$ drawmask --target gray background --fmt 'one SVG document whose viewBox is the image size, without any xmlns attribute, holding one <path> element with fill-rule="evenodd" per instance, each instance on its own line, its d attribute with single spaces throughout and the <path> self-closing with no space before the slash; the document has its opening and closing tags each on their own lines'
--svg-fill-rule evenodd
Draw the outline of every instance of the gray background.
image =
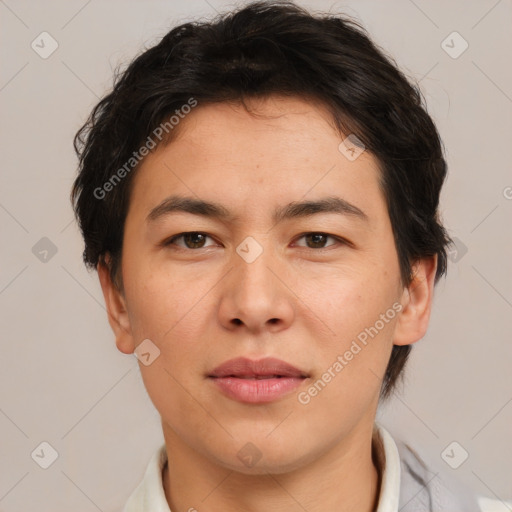
<svg viewBox="0 0 512 512">
<path fill-rule="evenodd" d="M 141 478 L 151 454 L 163 441 L 159 419 L 143 387 L 136 357 L 118 352 L 110 329 L 97 276 L 86 271 L 81 261 L 82 244 L 68 198 L 77 165 L 71 139 L 98 99 L 111 86 L 112 68 L 129 60 L 145 46 L 153 44 L 174 25 L 196 17 L 209 16 L 234 5 L 220 0 L 170 1 L 46 1 L 0 0 L 0 85 L 2 165 L 0 195 L 1 249 L 0 281 L 1 341 L 0 374 L 0 511 L 118 511 Z M 442 216 L 451 235 L 458 238 L 459 250 L 451 255 L 448 278 L 438 283 L 429 333 L 415 346 L 406 377 L 406 385 L 379 414 L 379 420 L 396 435 L 410 441 L 434 471 L 450 473 L 471 488 L 496 500 L 493 510 L 512 510 L 502 502 L 512 499 L 512 381 L 511 377 L 512 343 L 512 248 L 510 227 L 512 218 L 512 78 L 510 50 L 512 46 L 512 1 L 396 1 L 299 2 L 315 9 L 346 13 L 362 21 L 376 42 L 391 54 L 409 77 L 418 80 L 446 147 L 450 174 L 442 196 Z M 30 455 L 44 440 L 58 452 L 58 459 L 47 469 L 42 469 Z M 441 44 L 455 30 L 470 44 L 466 51 L 454 59 Z M 449 467 L 440 454 L 455 440 L 451 461 L 460 461 L 466 449 L 470 457 L 456 469 Z M 58 49 L 45 60 L 31 48 L 33 40 L 41 52 L 50 50 L 50 40 L 38 36 L 45 30 L 58 42 Z M 446 42 L 454 53 L 462 48 L 463 41 L 452 36 Z"/>
</svg>

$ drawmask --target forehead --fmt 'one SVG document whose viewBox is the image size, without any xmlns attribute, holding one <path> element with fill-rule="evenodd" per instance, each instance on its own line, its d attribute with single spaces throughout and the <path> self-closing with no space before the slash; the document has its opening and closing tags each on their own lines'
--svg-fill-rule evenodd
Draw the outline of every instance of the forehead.
<svg viewBox="0 0 512 512">
<path fill-rule="evenodd" d="M 232 157 L 239 159 L 244 158 L 244 153 L 251 156 L 280 155 L 290 161 L 295 154 L 297 160 L 305 156 L 308 160 L 316 156 L 322 147 L 338 148 L 340 135 L 335 129 L 332 116 L 321 103 L 293 97 L 270 96 L 265 98 L 246 100 L 245 107 L 240 103 L 218 103 L 199 106 L 181 121 L 175 142 L 181 141 L 191 147 L 207 148 L 212 157 L 220 153 L 224 159 Z"/>
<path fill-rule="evenodd" d="M 131 205 L 145 206 L 146 214 L 166 197 L 177 192 L 216 202 L 223 199 L 231 203 L 235 201 L 240 209 L 259 214 L 268 205 L 274 211 L 278 205 L 335 193 L 353 204 L 367 205 L 367 209 L 372 210 L 371 202 L 382 201 L 378 185 L 379 169 L 374 157 L 366 150 L 356 160 L 350 161 L 339 148 L 344 136 L 335 129 L 331 115 L 322 105 L 297 98 L 272 97 L 248 102 L 248 111 L 241 104 L 225 103 L 198 105 L 179 122 L 177 133 L 167 145 L 161 145 L 143 161 L 136 174 Z"/>
</svg>

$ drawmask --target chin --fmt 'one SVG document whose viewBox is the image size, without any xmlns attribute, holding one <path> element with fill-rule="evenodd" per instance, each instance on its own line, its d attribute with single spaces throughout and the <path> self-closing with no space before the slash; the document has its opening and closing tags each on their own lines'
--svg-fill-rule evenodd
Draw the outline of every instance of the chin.
<svg viewBox="0 0 512 512">
<path fill-rule="evenodd" d="M 289 455 L 291 456 L 284 459 L 277 459 L 273 457 L 270 461 L 263 457 L 257 461 L 254 466 L 247 465 L 236 458 L 234 461 L 225 461 L 222 465 L 227 469 L 246 475 L 265 475 L 272 474 L 274 475 L 290 473 L 303 467 L 306 463 L 303 459 L 297 459 L 297 455 Z"/>
<path fill-rule="evenodd" d="M 217 452 L 219 445 L 212 455 L 216 463 L 228 469 L 242 474 L 251 475 L 282 474 L 291 472 L 300 468 L 315 460 L 321 450 L 306 446 L 305 443 L 299 442 L 292 436 L 287 436 L 290 442 L 285 444 L 283 437 L 277 437 L 271 441 L 265 436 L 259 437 L 255 436 L 241 442 L 234 442 L 231 447 L 226 447 Z M 235 453 L 235 457 L 225 457 L 229 452 Z M 298 446 L 302 448 L 298 451 Z"/>
</svg>

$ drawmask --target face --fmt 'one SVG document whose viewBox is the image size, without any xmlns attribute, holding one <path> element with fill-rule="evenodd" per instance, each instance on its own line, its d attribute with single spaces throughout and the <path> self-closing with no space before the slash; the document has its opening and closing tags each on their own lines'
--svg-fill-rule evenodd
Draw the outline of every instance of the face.
<svg viewBox="0 0 512 512">
<path fill-rule="evenodd" d="M 209 461 L 242 472 L 284 472 L 304 465 L 371 430 L 383 375 L 394 343 L 410 343 L 421 337 L 429 308 L 413 318 L 411 295 L 401 286 L 398 260 L 385 200 L 378 185 L 379 171 L 376 160 L 366 150 L 354 160 L 338 148 L 343 139 L 334 129 L 324 108 L 299 99 L 273 97 L 249 103 L 257 115 L 248 114 L 242 106 L 222 104 L 199 106 L 180 122 L 178 138 L 148 156 L 135 176 L 126 222 L 122 258 L 123 295 L 115 295 L 104 271 L 100 276 L 119 350 L 129 354 L 145 339 L 160 351 L 156 360 L 139 366 L 149 395 L 160 414 L 166 438 L 192 447 Z M 273 357 L 297 369 L 288 374 L 284 366 L 249 364 Z M 169 201 L 170 196 L 215 204 L 218 208 L 207 207 Z M 215 372 L 222 363 L 241 357 L 250 363 Z M 254 468 L 238 453 L 241 449 L 262 459 Z"/>
</svg>

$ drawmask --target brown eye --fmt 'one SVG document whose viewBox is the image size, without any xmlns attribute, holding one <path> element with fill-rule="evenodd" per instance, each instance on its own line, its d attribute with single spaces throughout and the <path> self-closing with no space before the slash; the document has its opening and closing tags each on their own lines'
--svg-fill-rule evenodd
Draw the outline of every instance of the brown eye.
<svg viewBox="0 0 512 512">
<path fill-rule="evenodd" d="M 199 232 L 185 232 L 187 233 L 182 233 L 173 237 L 166 242 L 165 245 L 175 245 L 178 247 L 188 249 L 199 249 L 210 246 L 205 246 L 206 239 L 211 238 L 207 235 L 203 233 Z M 175 243 L 176 241 L 182 239 L 184 244 L 184 245 Z"/>
<path fill-rule="evenodd" d="M 314 249 L 321 249 L 335 244 L 330 244 L 326 247 L 326 243 L 329 238 L 335 240 L 340 244 L 341 240 L 334 236 L 323 233 L 315 232 L 307 233 L 301 236 L 299 239 L 306 239 L 306 247 Z M 304 245 L 300 245 L 298 246 L 304 247 Z"/>
</svg>

